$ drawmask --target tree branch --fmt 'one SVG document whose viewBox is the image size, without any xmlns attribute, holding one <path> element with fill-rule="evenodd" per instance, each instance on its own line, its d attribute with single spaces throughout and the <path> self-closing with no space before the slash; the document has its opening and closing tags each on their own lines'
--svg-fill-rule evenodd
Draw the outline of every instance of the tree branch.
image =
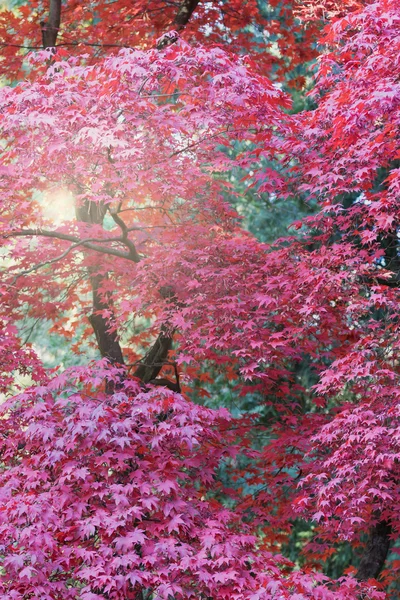
<svg viewBox="0 0 400 600">
<path fill-rule="evenodd" d="M 117 213 L 110 210 L 110 213 L 114 221 L 120 228 L 122 232 L 122 240 L 124 244 L 128 247 L 130 256 L 134 262 L 139 262 L 140 258 L 135 247 L 134 243 L 130 240 L 128 236 L 129 230 L 125 223 L 119 216 Z M 133 228 L 136 229 L 138 228 Z"/>
<path fill-rule="evenodd" d="M 29 269 L 17 275 L 19 277 L 27 274 L 41 267 L 62 259 L 78 245 L 102 253 L 112 255 L 138 263 L 140 258 L 133 243 L 128 238 L 129 230 L 138 228 L 128 228 L 123 220 L 115 213 L 111 213 L 114 220 L 122 230 L 122 236 L 107 238 L 88 238 L 80 239 L 76 236 L 60 232 L 38 229 L 26 229 L 9 233 L 5 237 L 40 236 L 73 242 L 71 246 L 58 256 L 33 266 Z M 93 304 L 93 314 L 88 318 L 94 330 L 100 353 L 111 361 L 123 364 L 123 358 L 121 349 L 115 333 L 110 331 L 109 325 L 100 314 L 101 311 L 110 309 L 110 298 L 104 303 L 99 292 L 101 281 L 97 276 L 92 276 Z M 154 382 L 159 374 L 168 357 L 168 353 L 172 347 L 172 334 L 164 325 L 153 346 L 140 363 L 133 375 L 145 383 Z M 105 248 L 97 244 L 105 244 L 109 242 L 119 242 L 124 244 L 130 249 L 128 254 L 120 252 L 111 248 Z M 174 298 L 174 292 L 167 286 L 159 292 L 167 299 Z"/>
<path fill-rule="evenodd" d="M 122 236 L 110 238 L 94 238 L 80 239 L 76 236 L 59 232 L 39 229 L 26 229 L 10 233 L 7 233 L 5 237 L 39 236 L 48 237 L 72 242 L 77 245 L 81 245 L 89 249 L 105 254 L 111 255 L 138 263 L 140 260 L 139 254 L 133 254 L 127 243 Z M 124 253 L 112 248 L 107 248 L 97 245 L 100 244 L 105 244 L 109 242 L 118 242 L 124 244 L 129 248 L 129 253 Z"/>
<path fill-rule="evenodd" d="M 179 31 L 185 28 L 191 17 L 193 13 L 199 4 L 199 0 L 184 0 L 180 6 L 174 20 L 174 24 L 177 30 Z"/>
<path fill-rule="evenodd" d="M 118 44 L 98 43 L 94 43 L 82 41 L 78 42 L 63 42 L 55 45 L 52 47 L 73 47 L 84 46 L 98 48 L 122 48 L 135 49 L 135 47 L 127 44 Z M 15 44 L 9 43 L 0 43 L 0 48 L 4 48 L 8 47 L 15 48 L 31 50 L 41 50 L 44 46 L 34 45 Z"/>
<path fill-rule="evenodd" d="M 101 290 L 103 283 L 108 281 L 109 277 L 108 273 L 102 274 L 96 273 L 96 267 L 89 267 L 90 281 L 92 288 L 92 313 L 89 317 L 89 321 L 93 329 L 101 356 L 107 359 L 113 364 L 117 364 L 124 365 L 124 359 L 117 332 L 113 306 L 112 295 L 107 289 Z M 107 208 L 102 201 L 97 204 L 86 201 L 81 204 L 75 206 L 76 217 L 78 221 L 91 224 L 102 225 Z M 106 381 L 106 393 L 112 394 L 119 385 L 112 381 Z M 123 257 L 136 262 L 140 260 L 138 256 L 136 261 L 129 255 L 124 254 Z M 82 245 L 87 248 L 92 247 L 90 242 Z M 108 254 L 116 254 L 110 249 L 106 249 Z M 119 237 L 118 241 L 124 243 L 123 238 Z M 100 245 L 98 248 L 104 250 Z"/>
<path fill-rule="evenodd" d="M 102 311 L 108 311 L 113 313 L 111 295 L 102 295 L 99 290 L 103 281 L 108 279 L 108 275 L 96 275 L 91 277 L 92 290 L 93 294 L 93 313 L 89 316 L 89 320 L 93 328 L 101 356 L 108 359 L 112 364 L 117 363 L 123 365 L 124 361 L 121 348 L 118 339 L 116 331 L 112 328 L 113 323 L 106 319 L 101 315 Z"/>
<path fill-rule="evenodd" d="M 139 363 L 139 367 L 134 371 L 134 376 L 138 378 L 145 383 L 154 383 L 157 377 L 167 360 L 168 354 L 172 347 L 172 332 L 169 331 L 165 325 L 162 325 L 161 331 L 152 347 L 142 360 Z"/>
<path fill-rule="evenodd" d="M 40 263 L 34 265 L 28 269 L 19 273 L 14 277 L 13 284 L 16 282 L 19 277 L 24 276 L 32 272 L 37 270 L 42 267 L 52 264 L 61 260 L 66 256 L 76 247 L 82 244 L 82 242 L 76 242 L 68 248 L 61 254 L 53 259 L 49 259 Z"/>
</svg>

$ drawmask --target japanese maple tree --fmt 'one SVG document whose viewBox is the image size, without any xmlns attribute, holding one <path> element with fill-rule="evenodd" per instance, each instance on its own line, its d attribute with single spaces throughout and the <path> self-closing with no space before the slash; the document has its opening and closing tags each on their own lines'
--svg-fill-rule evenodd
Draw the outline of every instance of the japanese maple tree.
<svg viewBox="0 0 400 600">
<path fill-rule="evenodd" d="M 11 393 L 1 406 L 0 537 L 0 589 L 3 598 L 130 598 L 345 599 L 386 597 L 379 578 L 392 541 L 399 536 L 398 335 L 398 170 L 399 37 L 400 9 L 394 0 L 371 2 L 309 2 L 288 12 L 287 24 L 308 17 L 313 38 L 328 15 L 313 98 L 317 108 L 289 117 L 290 99 L 254 64 L 259 48 L 249 43 L 253 56 L 239 56 L 214 44 L 230 42 L 228 32 L 241 31 L 230 51 L 241 49 L 247 26 L 257 22 L 256 4 L 246 3 L 243 16 L 229 2 L 226 25 L 211 27 L 206 46 L 196 43 L 215 11 L 224 15 L 223 4 L 183 2 L 177 8 L 161 2 L 146 3 L 137 14 L 124 2 L 113 34 L 112 3 L 98 3 L 88 19 L 77 19 L 80 3 L 69 3 L 65 28 L 78 48 L 85 22 L 91 24 L 80 52 L 47 48 L 24 61 L 27 77 L 15 86 L 1 88 L 1 242 L 5 267 L 2 284 L 1 391 Z M 245 171 L 259 194 L 287 196 L 297 193 L 320 202 L 320 213 L 294 225 L 299 234 L 266 246 L 242 229 L 239 216 L 225 198 L 237 193 L 226 177 L 235 166 Z M 205 364 L 214 364 L 239 379 L 238 392 L 257 391 L 270 409 L 269 442 L 254 449 L 252 429 L 260 426 L 256 415 L 234 420 L 228 411 L 201 407 L 190 401 L 191 383 Z M 78 329 L 83 342 L 95 345 L 103 359 L 55 373 L 45 369 L 31 346 L 19 342 L 17 326 L 25 316 L 52 321 L 53 329 L 68 339 Z M 308 546 L 308 563 L 299 571 L 281 554 L 282 545 L 298 515 L 314 523 L 316 537 Z M 362 549 L 357 572 L 330 581 L 319 567 L 342 539 Z M 60 3 L 51 1 L 48 21 L 35 29 L 31 2 L 17 8 L 26 19 L 24 36 L 41 35 L 46 48 L 60 41 Z M 311 406 L 302 404 L 303 389 L 293 380 L 293 368 L 307 357 L 318 381 L 310 394 Z M 242 477 L 253 494 L 222 483 L 216 473 L 224 466 L 234 481 Z M 123 48 L 104 51 L 110 35 L 123 37 Z M 30 388 L 18 390 L 20 373 L 33 379 Z M 88 50 L 91 40 L 104 46 L 100 55 Z M 16 52 L 10 66 L 14 73 L 21 58 Z M 153 39 L 173 23 L 177 30 Z M 385 582 L 397 575 L 394 561 Z M 144 22 L 154 13 L 146 39 Z M 137 19 L 141 26 L 132 32 L 131 19 Z M 11 39 L 3 56 L 11 57 Z M 239 142 L 241 154 L 229 152 Z M 266 170 L 262 160 L 277 166 Z M 245 457 L 248 470 L 239 469 Z"/>
<path fill-rule="evenodd" d="M 151 48 L 162 34 L 169 30 L 179 31 L 182 37 L 191 43 L 201 40 L 203 45 L 226 45 L 239 54 L 249 54 L 255 57 L 254 67 L 263 72 L 273 73 L 277 71 L 280 77 L 288 73 L 293 86 L 301 86 L 304 82 L 304 75 L 297 70 L 300 64 L 317 57 L 316 43 L 321 26 L 327 19 L 338 13 L 338 4 L 332 1 L 322 9 L 321 4 L 311 3 L 310 17 L 300 22 L 298 15 L 305 7 L 296 0 L 284 3 L 274 0 L 265 5 L 253 0 L 230 0 L 226 2 L 197 0 L 183 0 L 175 3 L 165 0 L 138 0 L 133 3 L 128 0 L 109 1 L 101 0 L 84 3 L 74 0 L 56 0 L 45 2 L 36 0 L 14 3 L 0 12 L 1 63 L 0 73 L 9 78 L 26 76 L 25 57 L 33 50 L 46 46 L 58 46 L 78 55 L 85 53 L 94 60 L 105 54 L 116 53 L 120 47 Z M 358 0 L 341 0 L 339 7 L 349 10 L 360 5 Z"/>
</svg>

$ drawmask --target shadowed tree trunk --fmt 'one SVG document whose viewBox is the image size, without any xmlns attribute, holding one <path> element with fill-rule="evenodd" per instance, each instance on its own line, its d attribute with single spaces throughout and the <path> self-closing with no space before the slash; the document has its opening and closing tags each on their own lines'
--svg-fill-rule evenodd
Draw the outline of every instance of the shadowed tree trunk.
<svg viewBox="0 0 400 600">
<path fill-rule="evenodd" d="M 61 19 L 61 0 L 50 0 L 49 15 L 47 21 L 43 21 L 39 24 L 41 25 L 43 47 L 46 48 L 53 47 L 56 45 L 57 37 L 59 32 Z"/>
<path fill-rule="evenodd" d="M 140 362 L 139 365 L 134 373 L 134 376 L 139 378 L 145 383 L 153 382 L 157 377 L 166 361 L 169 351 L 172 347 L 172 334 L 167 331 L 164 326 L 162 330 L 150 350 Z"/>
<path fill-rule="evenodd" d="M 386 521 L 382 521 L 370 530 L 370 536 L 366 546 L 364 554 L 360 562 L 356 577 L 360 581 L 365 581 L 369 579 L 378 577 L 383 567 L 389 551 L 390 545 L 391 526 Z"/>
<path fill-rule="evenodd" d="M 108 274 L 95 274 L 91 273 L 90 278 L 93 296 L 93 312 L 89 319 L 94 331 L 101 356 L 108 359 L 112 363 L 124 364 L 122 350 L 119 342 L 117 330 L 113 327 L 114 315 L 111 297 L 107 294 L 101 292 L 102 285 L 108 278 Z M 102 203 L 96 203 L 85 202 L 79 206 L 76 206 L 75 211 L 77 220 L 85 223 L 92 224 L 102 225 L 107 209 Z M 108 319 L 102 316 L 101 311 L 107 311 Z"/>
<path fill-rule="evenodd" d="M 93 314 L 88 318 L 93 328 L 101 355 L 106 358 L 112 363 L 124 364 L 122 351 L 118 339 L 116 329 L 112 329 L 112 320 L 105 320 L 101 313 L 104 309 L 109 313 L 112 308 L 112 304 L 111 299 L 101 294 L 99 290 L 102 284 L 109 277 L 106 275 L 94 275 L 91 279 L 93 294 Z"/>
</svg>

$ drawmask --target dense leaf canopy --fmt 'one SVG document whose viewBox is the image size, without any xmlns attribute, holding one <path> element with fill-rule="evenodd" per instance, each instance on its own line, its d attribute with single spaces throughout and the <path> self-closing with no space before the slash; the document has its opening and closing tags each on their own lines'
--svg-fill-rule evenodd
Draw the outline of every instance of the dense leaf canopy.
<svg viewBox="0 0 400 600">
<path fill-rule="evenodd" d="M 92 2 L 89 9 L 76 2 L 19 2 L 0 13 L 3 44 L 1 63 L 6 84 L 0 90 L 1 205 L 0 234 L 3 266 L 0 314 L 0 390 L 4 397 L 0 422 L 0 597 L 7 599 L 120 599 L 351 600 L 389 597 L 398 577 L 398 562 L 387 558 L 400 533 L 399 460 L 399 209 L 400 6 L 396 0 L 288 3 L 184 2 Z M 284 237 L 267 244 L 246 231 L 239 213 L 245 204 L 261 203 L 307 207 Z M 49 368 L 42 350 L 53 333 L 69 342 L 68 353 L 76 355 L 77 366 Z M 325 574 L 327 562 L 343 544 L 353 552 L 340 573 Z M 307 523 L 307 535 L 295 564 L 284 555 L 301 523 Z M 32 333 L 38 324 L 48 324 L 51 332 L 32 345 L 21 333 L 28 324 Z M 230 390 L 240 408 L 234 415 L 223 407 L 225 390 Z M 209 395 L 209 407 L 195 402 Z"/>
</svg>

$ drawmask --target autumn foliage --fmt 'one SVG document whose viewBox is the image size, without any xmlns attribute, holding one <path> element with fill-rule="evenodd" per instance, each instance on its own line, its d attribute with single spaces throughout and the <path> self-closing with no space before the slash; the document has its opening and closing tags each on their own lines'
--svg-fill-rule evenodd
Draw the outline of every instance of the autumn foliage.
<svg viewBox="0 0 400 600">
<path fill-rule="evenodd" d="M 398 561 L 387 559 L 400 531 L 399 336 L 399 192 L 400 8 L 396 0 L 270 4 L 270 13 L 264 15 L 255 2 L 118 2 L 118 20 L 114 3 L 63 3 L 60 26 L 54 27 L 54 3 L 27 2 L 0 14 L 4 43 L 1 63 L 5 78 L 16 85 L 1 87 L 0 234 L 4 267 L 1 287 L 0 390 L 6 398 L 0 408 L 0 597 L 7 599 L 116 599 L 356 600 L 386 598 L 398 578 Z M 287 237 L 265 245 L 245 230 L 234 204 L 242 197 L 233 172 L 260 198 L 301 199 L 317 207 L 314 214 L 294 223 Z M 18 329 L 25 319 L 46 323 L 69 343 L 82 366 L 49 370 Z M 238 399 L 257 394 L 258 410 L 235 415 L 194 402 L 195 390 L 207 397 L 214 377 L 223 373 Z M 282 88 L 302 87 L 306 77 L 296 69 L 319 54 L 310 99 L 310 109 L 292 115 L 290 97 Z M 303 544 L 300 568 L 285 557 L 285 547 L 299 518 L 309 525 L 308 543 Z M 343 576 L 328 578 L 323 567 L 344 542 L 354 551 Z M 305 364 L 315 380 L 307 390 L 295 374 Z M 38 50 L 52 30 L 57 47 Z M 99 353 L 96 362 L 83 358 L 91 347 Z M 269 35 L 258 35 L 267 22 Z"/>
</svg>

